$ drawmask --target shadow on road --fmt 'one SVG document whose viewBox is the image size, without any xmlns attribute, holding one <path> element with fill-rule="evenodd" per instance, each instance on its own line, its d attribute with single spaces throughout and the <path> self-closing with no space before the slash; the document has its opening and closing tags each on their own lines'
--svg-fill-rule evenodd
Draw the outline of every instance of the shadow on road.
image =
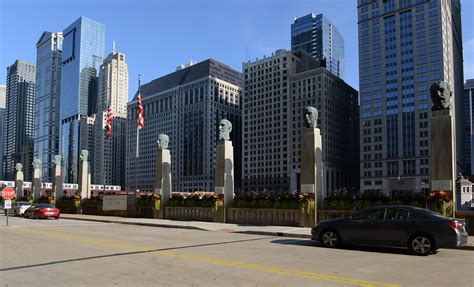
<svg viewBox="0 0 474 287">
<path fill-rule="evenodd" d="M 112 257 L 132 255 L 139 254 L 143 254 L 161 251 L 165 251 L 185 249 L 209 246 L 221 245 L 245 242 L 263 240 L 275 237 L 259 237 L 261 238 L 246 239 L 230 241 L 209 243 L 191 245 L 174 247 L 153 249 L 140 251 L 127 252 L 110 254 L 78 258 L 68 259 L 49 262 L 19 266 L 4 268 L 0 269 L 0 272 L 9 271 L 39 267 L 65 263 L 83 261 L 97 259 Z"/>
<path fill-rule="evenodd" d="M 358 251 L 365 252 L 382 253 L 389 254 L 408 255 L 412 255 L 407 249 L 395 248 L 380 247 L 368 246 L 344 245 L 336 249 L 345 250 Z M 288 239 L 284 240 L 283 239 L 279 240 L 274 240 L 270 243 L 285 244 L 283 245 L 309 246 L 321 248 L 327 248 L 322 246 L 322 245 L 315 241 L 310 240 Z"/>
</svg>

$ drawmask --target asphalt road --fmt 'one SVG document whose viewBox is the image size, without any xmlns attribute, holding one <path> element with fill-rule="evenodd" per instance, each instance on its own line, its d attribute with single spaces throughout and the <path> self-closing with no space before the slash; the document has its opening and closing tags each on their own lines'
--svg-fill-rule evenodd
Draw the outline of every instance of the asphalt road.
<svg viewBox="0 0 474 287">
<path fill-rule="evenodd" d="M 343 249 L 329 249 L 316 246 L 311 240 L 229 233 L 224 230 L 214 232 L 79 221 L 75 220 L 35 220 L 20 218 L 11 218 L 9 227 L 5 227 L 5 217 L 0 215 L 0 286 L 216 286 L 390 286 L 394 285 L 413 286 L 473 286 L 474 250 L 442 250 L 433 256 L 419 257 L 400 250 L 347 247 Z"/>
</svg>

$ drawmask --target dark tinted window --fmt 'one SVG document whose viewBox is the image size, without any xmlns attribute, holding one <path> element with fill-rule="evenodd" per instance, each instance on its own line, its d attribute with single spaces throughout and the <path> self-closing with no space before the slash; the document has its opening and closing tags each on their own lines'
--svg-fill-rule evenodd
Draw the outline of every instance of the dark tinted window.
<svg viewBox="0 0 474 287">
<path fill-rule="evenodd" d="M 54 206 L 50 204 L 38 204 L 37 207 L 42 208 L 53 208 Z"/>
<path fill-rule="evenodd" d="M 372 209 L 370 210 L 364 211 L 353 216 L 353 220 L 379 220 L 383 219 L 385 209 Z"/>
<path fill-rule="evenodd" d="M 409 217 L 409 212 L 406 210 L 401 209 L 397 209 L 389 208 L 386 213 L 385 216 L 385 220 L 407 220 Z"/>
</svg>

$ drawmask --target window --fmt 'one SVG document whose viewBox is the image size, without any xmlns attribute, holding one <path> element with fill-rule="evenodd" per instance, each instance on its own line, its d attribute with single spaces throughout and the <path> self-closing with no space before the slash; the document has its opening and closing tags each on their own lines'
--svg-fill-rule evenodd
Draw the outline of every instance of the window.
<svg viewBox="0 0 474 287">
<path fill-rule="evenodd" d="M 382 220 L 384 216 L 385 210 L 386 209 L 373 209 L 365 211 L 364 211 L 353 216 L 353 220 Z"/>
<path fill-rule="evenodd" d="M 405 210 L 399 209 L 394 209 L 388 208 L 385 214 L 385 220 L 404 220 L 408 219 L 408 216 L 409 212 Z"/>
</svg>

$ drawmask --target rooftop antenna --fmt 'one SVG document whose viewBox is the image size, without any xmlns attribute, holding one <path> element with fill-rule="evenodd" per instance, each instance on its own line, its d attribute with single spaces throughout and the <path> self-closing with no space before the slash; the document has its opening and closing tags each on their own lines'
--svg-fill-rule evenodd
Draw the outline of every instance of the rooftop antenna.
<svg viewBox="0 0 474 287">
<path fill-rule="evenodd" d="M 115 53 L 115 41 L 113 41 L 113 51 L 111 52 Z"/>
</svg>

